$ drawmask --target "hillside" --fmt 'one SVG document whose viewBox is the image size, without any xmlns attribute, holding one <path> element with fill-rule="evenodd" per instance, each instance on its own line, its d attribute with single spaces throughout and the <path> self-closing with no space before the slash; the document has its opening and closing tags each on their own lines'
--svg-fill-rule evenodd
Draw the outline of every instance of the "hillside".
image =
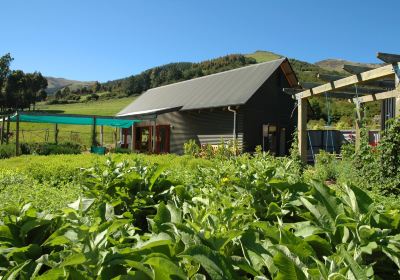
<svg viewBox="0 0 400 280">
<path fill-rule="evenodd" d="M 339 59 L 327 59 L 315 63 L 315 65 L 316 65 L 326 70 L 331 71 L 336 71 L 342 73 L 348 73 L 343 70 L 343 68 L 345 64 L 365 67 L 376 68 L 382 66 L 382 64 L 372 63 L 360 63 Z"/>
<path fill-rule="evenodd" d="M 86 82 L 73 80 L 69 80 L 64 78 L 48 77 L 46 77 L 46 78 L 48 82 L 48 86 L 46 90 L 48 94 L 52 94 L 58 90 L 63 88 L 67 86 L 69 86 L 71 90 L 72 90 L 83 87 L 90 87 L 95 82 Z"/>
</svg>

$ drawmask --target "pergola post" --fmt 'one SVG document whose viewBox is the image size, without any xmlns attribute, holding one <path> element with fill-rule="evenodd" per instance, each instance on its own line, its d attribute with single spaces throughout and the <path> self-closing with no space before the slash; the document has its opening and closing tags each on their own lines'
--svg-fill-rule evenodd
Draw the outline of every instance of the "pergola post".
<svg viewBox="0 0 400 280">
<path fill-rule="evenodd" d="M 300 157 L 303 163 L 307 163 L 307 112 L 308 108 L 307 104 L 307 100 L 305 97 L 304 99 L 300 97 L 299 99 L 298 97 L 298 123 L 297 127 L 298 133 L 298 145 Z"/>
<path fill-rule="evenodd" d="M 17 111 L 16 118 L 16 156 L 19 156 L 20 152 L 19 141 L 19 128 L 20 124 L 19 119 L 19 115 Z"/>
<path fill-rule="evenodd" d="M 357 152 L 360 148 L 361 144 L 361 133 L 363 117 L 363 108 L 362 104 L 358 101 L 356 101 L 356 111 L 355 130 L 355 148 Z"/>
</svg>

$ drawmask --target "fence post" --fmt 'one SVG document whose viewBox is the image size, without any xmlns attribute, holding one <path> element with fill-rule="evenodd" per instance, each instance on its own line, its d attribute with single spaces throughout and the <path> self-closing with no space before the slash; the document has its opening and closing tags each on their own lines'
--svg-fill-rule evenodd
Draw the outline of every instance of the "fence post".
<svg viewBox="0 0 400 280">
<path fill-rule="evenodd" d="M 5 116 L 3 116 L 2 120 L 1 135 L 1 144 L 2 146 L 4 142 L 4 138 L 5 134 L 4 132 L 5 126 Z"/>
<path fill-rule="evenodd" d="M 6 144 L 9 144 L 9 140 L 10 124 L 10 115 L 8 115 L 7 119 L 7 123 L 6 138 Z"/>
<path fill-rule="evenodd" d="M 92 134 L 91 145 L 93 146 L 97 146 L 96 135 L 96 118 L 97 117 L 93 116 L 93 121 Z"/>
<path fill-rule="evenodd" d="M 104 128 L 102 124 L 100 127 L 100 145 L 103 146 L 104 144 Z"/>
<path fill-rule="evenodd" d="M 56 146 L 58 143 L 58 131 L 59 133 L 58 129 L 58 125 L 56 122 L 55 126 L 54 139 Z"/>
<path fill-rule="evenodd" d="M 19 115 L 17 111 L 16 118 L 16 156 L 19 156 L 20 153 L 19 148 L 20 148 L 19 145 L 19 124 L 20 126 L 19 119 Z"/>
<path fill-rule="evenodd" d="M 114 138 L 115 150 L 117 147 L 117 128 L 115 128 L 114 133 Z"/>
</svg>

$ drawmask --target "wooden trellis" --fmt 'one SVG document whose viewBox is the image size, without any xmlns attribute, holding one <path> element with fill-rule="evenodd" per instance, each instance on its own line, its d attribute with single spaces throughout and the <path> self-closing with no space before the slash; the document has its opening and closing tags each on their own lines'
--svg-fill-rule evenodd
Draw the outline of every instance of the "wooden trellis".
<svg viewBox="0 0 400 280">
<path fill-rule="evenodd" d="M 349 65 L 345 65 L 343 69 L 353 75 L 347 77 L 323 75 L 319 75 L 319 78 L 329 82 L 308 88 L 307 85 L 302 85 L 302 89 L 298 90 L 288 89 L 284 91 L 294 94 L 298 102 L 298 141 L 300 155 L 303 161 L 307 162 L 307 122 L 308 98 L 316 95 L 326 94 L 333 98 L 344 98 L 355 104 L 357 110 L 356 133 L 356 147 L 360 139 L 360 133 L 362 114 L 361 106 L 365 103 L 380 100 L 384 101 L 391 98 L 394 104 L 391 108 L 394 112 L 393 116 L 400 116 L 400 87 L 399 83 L 400 79 L 400 55 L 382 53 L 378 53 L 377 57 L 387 64 L 376 69 Z M 383 110 L 382 115 L 384 121 L 386 114 L 385 109 L 388 106 L 382 106 Z"/>
</svg>

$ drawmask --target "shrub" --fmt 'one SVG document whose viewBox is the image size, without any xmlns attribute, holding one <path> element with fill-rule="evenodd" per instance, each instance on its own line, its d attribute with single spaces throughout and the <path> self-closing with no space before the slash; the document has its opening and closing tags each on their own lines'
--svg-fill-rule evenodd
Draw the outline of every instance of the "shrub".
<svg viewBox="0 0 400 280">
<path fill-rule="evenodd" d="M 15 148 L 16 148 L 14 144 L 5 144 L 0 146 L 0 159 L 10 158 L 10 157 L 14 156 L 16 152 Z"/>
<path fill-rule="evenodd" d="M 200 147 L 199 146 L 194 139 L 192 139 L 184 143 L 184 154 L 187 155 L 193 156 L 195 157 L 199 156 L 200 151 Z"/>
<path fill-rule="evenodd" d="M 66 143 L 61 143 L 57 144 L 53 143 L 25 143 L 21 144 L 21 150 L 22 154 L 30 154 L 45 155 L 68 154 L 80 154 L 82 150 L 82 147 L 78 144 L 77 143 L 65 142 Z"/>
<path fill-rule="evenodd" d="M 131 154 L 132 152 L 132 150 L 128 148 L 124 148 L 118 147 L 114 149 L 113 148 L 112 152 L 120 154 Z"/>
</svg>

